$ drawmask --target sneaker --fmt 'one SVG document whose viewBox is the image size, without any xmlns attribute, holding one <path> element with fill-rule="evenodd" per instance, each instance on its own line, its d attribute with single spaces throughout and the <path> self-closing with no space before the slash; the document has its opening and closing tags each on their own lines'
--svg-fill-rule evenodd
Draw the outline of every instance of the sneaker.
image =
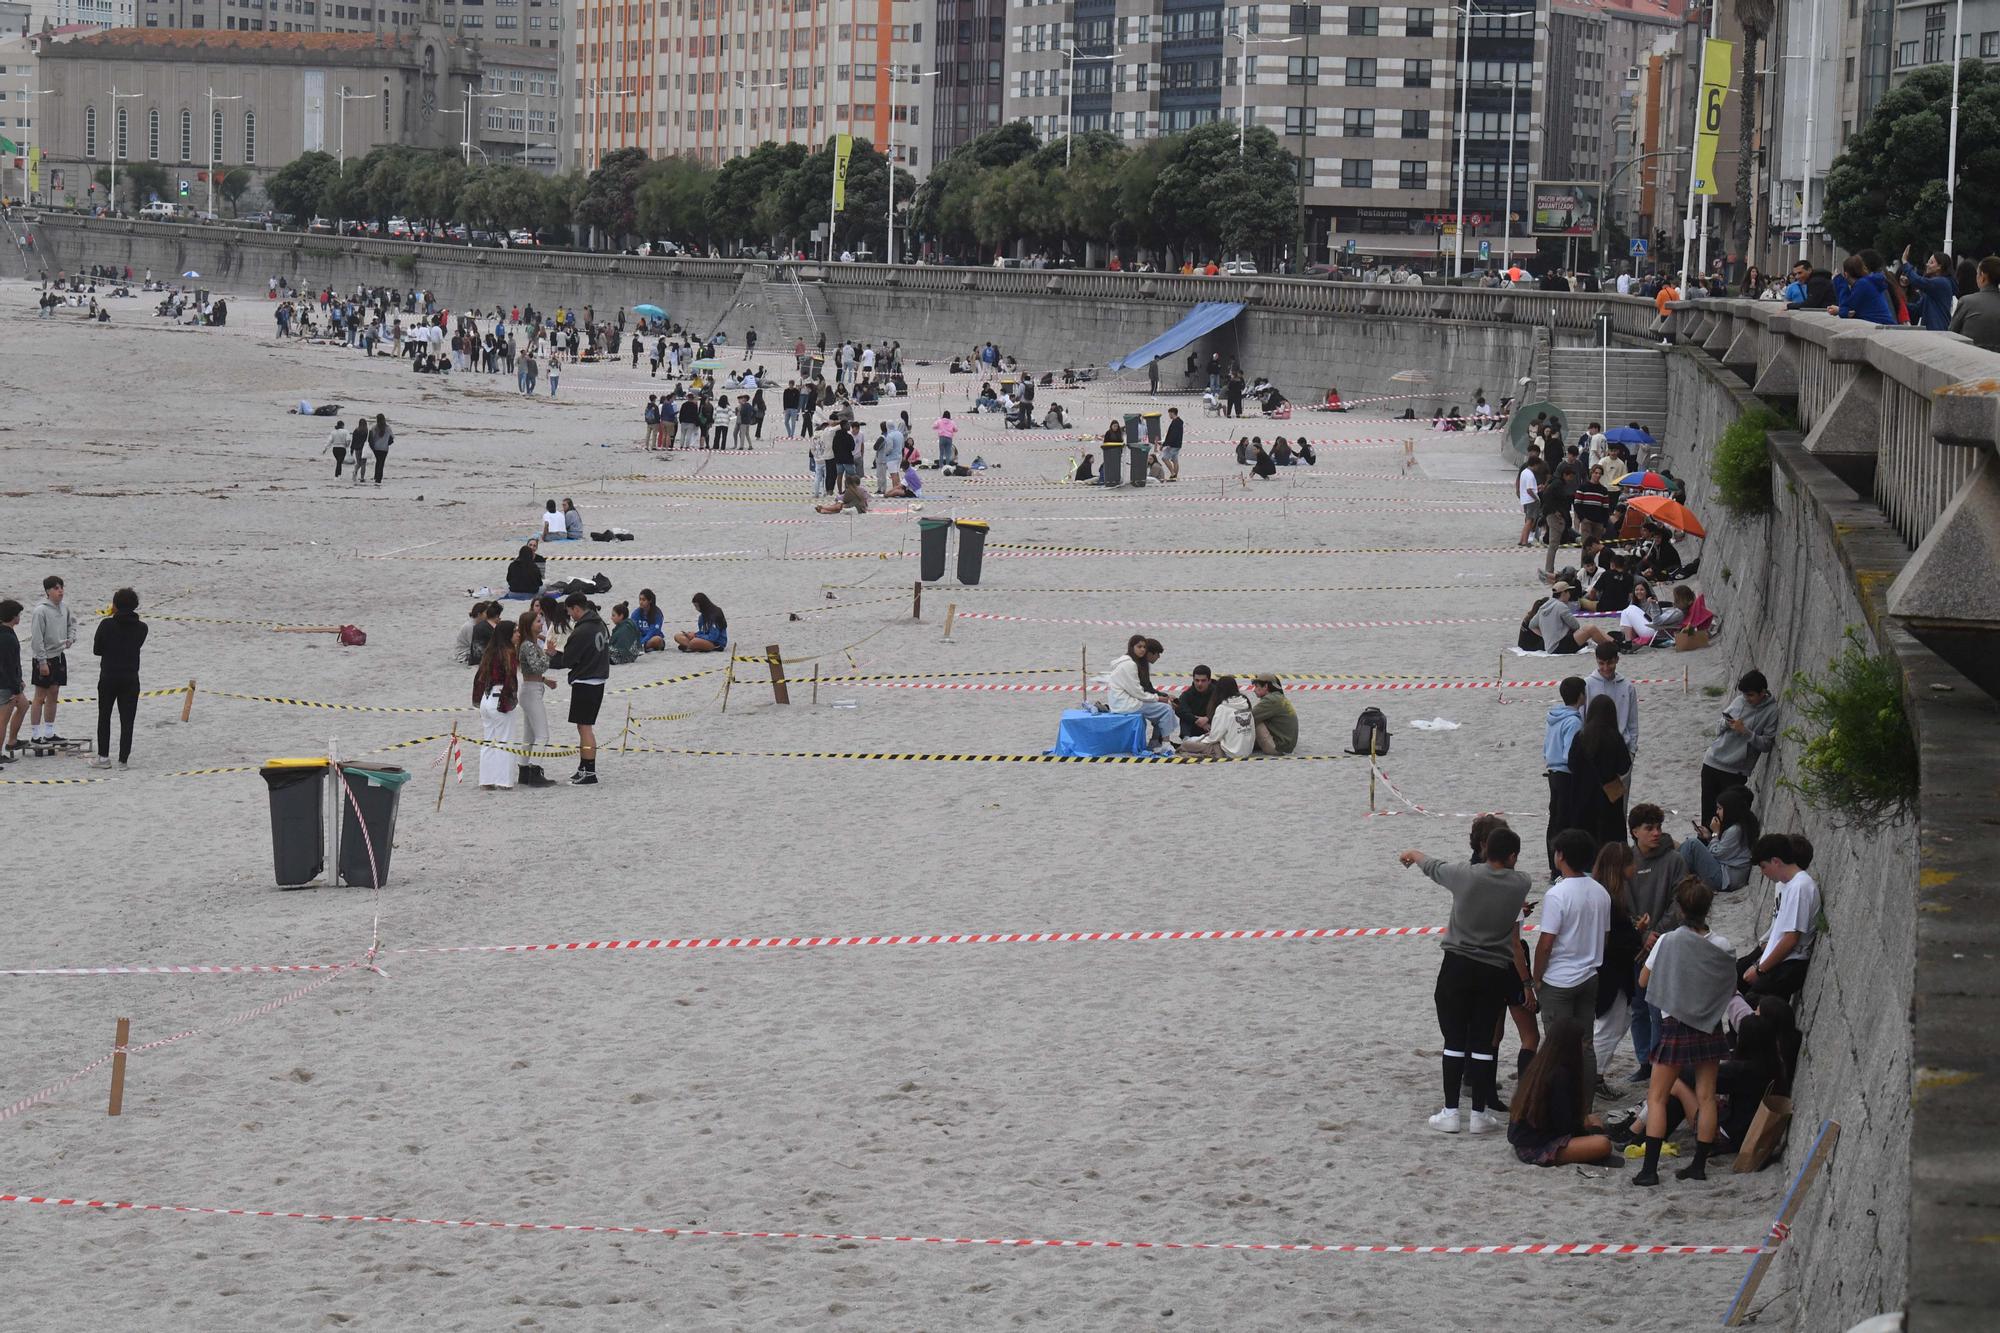
<svg viewBox="0 0 2000 1333">
<path fill-rule="evenodd" d="M 1465 1114 L 1460 1108 L 1444 1108 L 1428 1118 L 1427 1123 L 1429 1127 L 1440 1132 L 1454 1134 L 1461 1132 L 1465 1126 Z"/>
<path fill-rule="evenodd" d="M 102 756 L 94 756 L 87 761 L 88 767 L 95 769 L 109 770 L 112 766 L 112 762 L 109 758 Z"/>
<path fill-rule="evenodd" d="M 1651 1068 L 1650 1063 L 1640 1064 L 1633 1074 L 1627 1078 L 1627 1082 L 1640 1085 L 1650 1084 Z"/>
<path fill-rule="evenodd" d="M 598 778 L 594 771 L 580 770 L 572 774 L 569 780 L 570 785 L 598 785 Z"/>
<path fill-rule="evenodd" d="M 1476 1135 L 1498 1132 L 1504 1129 L 1504 1123 L 1500 1117 L 1490 1111 L 1474 1111 L 1470 1113 L 1468 1127 L 1470 1133 Z"/>
</svg>

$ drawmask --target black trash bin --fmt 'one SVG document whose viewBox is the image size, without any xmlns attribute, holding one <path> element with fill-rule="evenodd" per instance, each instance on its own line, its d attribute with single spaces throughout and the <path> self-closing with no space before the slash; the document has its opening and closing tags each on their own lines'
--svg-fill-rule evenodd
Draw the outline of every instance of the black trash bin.
<svg viewBox="0 0 2000 1333">
<path fill-rule="evenodd" d="M 305 759 L 273 759 L 259 770 L 268 787 L 276 883 L 281 889 L 313 884 L 323 872 L 325 856 L 323 813 L 328 760 L 321 758 Z"/>
<path fill-rule="evenodd" d="M 926 582 L 937 582 L 944 577 L 947 565 L 948 543 L 952 525 L 950 519 L 934 518 L 921 518 L 919 522 L 920 546 L 920 579 Z"/>
<path fill-rule="evenodd" d="M 1130 473 L 1129 484 L 1134 487 L 1143 487 L 1147 484 L 1151 453 L 1150 447 L 1143 434 L 1135 440 L 1129 441 L 1126 447 L 1127 463 Z"/>
<path fill-rule="evenodd" d="M 983 560 L 983 550 L 990 526 L 986 523 L 978 520 L 958 520 L 955 525 L 958 531 L 957 579 L 962 585 L 975 585 L 979 583 Z"/>
<path fill-rule="evenodd" d="M 368 768 L 347 764 L 339 769 L 348 795 L 342 797 L 342 815 L 337 877 L 341 883 L 371 887 L 388 884 L 391 853 L 401 788 L 412 776 L 404 769 L 393 767 Z M 355 805 L 359 804 L 361 816 L 358 820 Z"/>
<path fill-rule="evenodd" d="M 1123 442 L 1113 442 L 1107 441 L 1102 443 L 1102 458 L 1098 484 L 1107 487 L 1117 487 L 1123 484 L 1123 460 L 1125 449 Z"/>
<path fill-rule="evenodd" d="M 1149 411 L 1141 414 L 1144 425 L 1144 438 L 1152 447 L 1158 447 L 1163 439 L 1162 413 L 1155 411 Z"/>
</svg>

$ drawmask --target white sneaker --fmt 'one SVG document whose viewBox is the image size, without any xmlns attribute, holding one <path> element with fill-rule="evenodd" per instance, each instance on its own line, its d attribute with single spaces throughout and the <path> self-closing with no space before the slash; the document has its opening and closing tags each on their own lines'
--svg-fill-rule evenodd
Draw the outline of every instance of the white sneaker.
<svg viewBox="0 0 2000 1333">
<path fill-rule="evenodd" d="M 1469 1117 L 1469 1132 L 1474 1135 L 1500 1132 L 1504 1127 L 1504 1122 L 1496 1115 L 1488 1111 L 1472 1111 Z"/>
<path fill-rule="evenodd" d="M 1453 1134 L 1460 1133 L 1465 1127 L 1465 1112 L 1459 1108 L 1444 1108 L 1428 1118 L 1427 1123 L 1430 1128 L 1445 1133 Z"/>
<path fill-rule="evenodd" d="M 112 762 L 108 757 L 100 756 L 92 757 L 88 762 L 88 766 L 94 769 L 110 769 L 112 766 Z"/>
</svg>

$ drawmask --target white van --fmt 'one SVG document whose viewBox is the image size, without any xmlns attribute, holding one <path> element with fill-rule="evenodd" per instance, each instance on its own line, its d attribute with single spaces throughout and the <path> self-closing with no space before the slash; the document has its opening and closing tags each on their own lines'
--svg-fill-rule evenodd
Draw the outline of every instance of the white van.
<svg viewBox="0 0 2000 1333">
<path fill-rule="evenodd" d="M 139 217 L 143 220 L 165 222 L 174 220 L 176 213 L 175 205 L 163 201 L 147 203 L 139 210 Z"/>
</svg>

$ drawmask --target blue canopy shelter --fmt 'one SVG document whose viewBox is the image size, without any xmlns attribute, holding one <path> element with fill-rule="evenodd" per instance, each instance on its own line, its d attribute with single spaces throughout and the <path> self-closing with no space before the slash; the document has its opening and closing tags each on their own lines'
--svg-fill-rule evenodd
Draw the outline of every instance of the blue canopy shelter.
<svg viewBox="0 0 2000 1333">
<path fill-rule="evenodd" d="M 1240 302 L 1203 302 L 1198 304 L 1176 325 L 1137 349 L 1108 363 L 1108 369 L 1114 371 L 1142 368 L 1176 352 L 1233 320 L 1246 307 Z"/>
</svg>

